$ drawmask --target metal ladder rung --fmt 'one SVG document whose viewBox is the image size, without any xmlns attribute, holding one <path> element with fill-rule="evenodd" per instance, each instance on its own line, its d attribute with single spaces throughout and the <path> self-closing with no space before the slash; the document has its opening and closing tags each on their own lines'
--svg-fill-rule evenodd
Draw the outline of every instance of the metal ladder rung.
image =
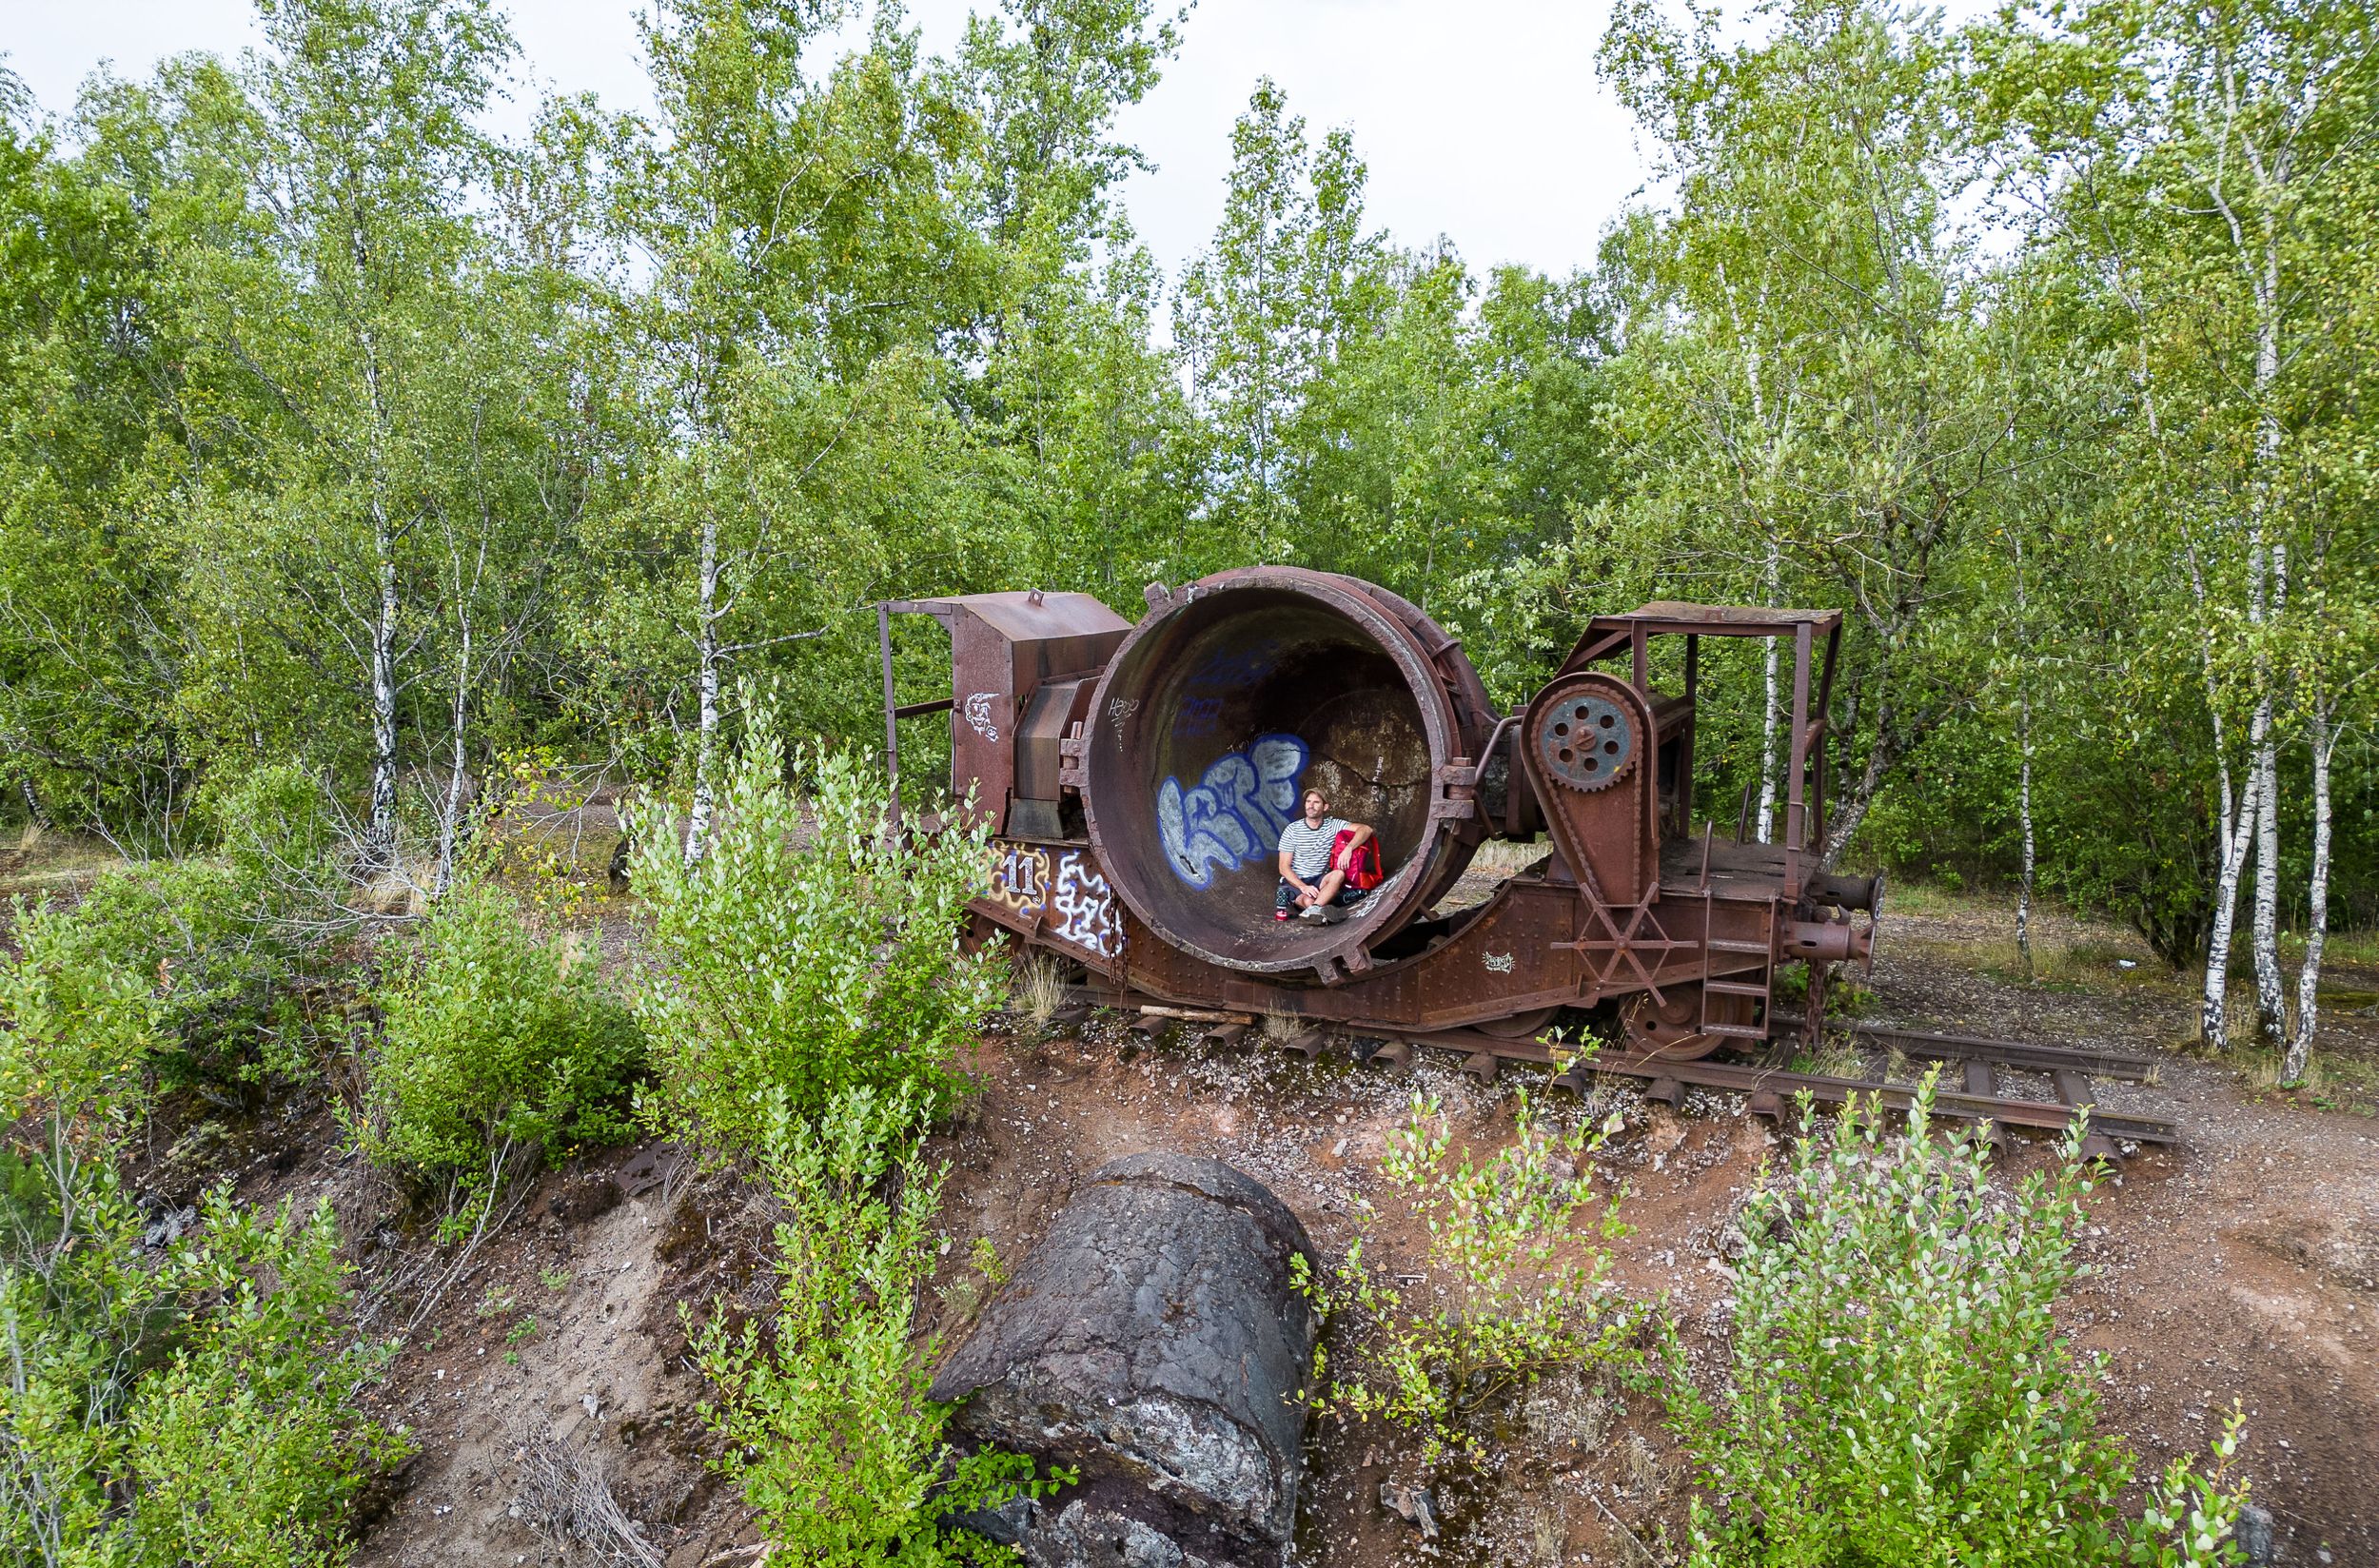
<svg viewBox="0 0 2379 1568">
<path fill-rule="evenodd" d="M 1773 1003 L 1770 972 L 1755 985 L 1705 977 L 1701 985 L 1700 1029 L 1706 1035 L 1751 1040 L 1765 1040 L 1769 1037 Z M 1702 885 L 1703 931 L 1707 951 L 1753 956 L 1773 963 L 1779 908 L 1772 899 L 1761 911 L 1762 940 L 1719 939 L 1709 935 L 1715 924 L 1715 895 L 1705 872 Z M 1714 995 L 1747 997 L 1758 1004 L 1760 1016 L 1758 1023 L 1735 1024 L 1712 1020 L 1710 1003 Z"/>
</svg>

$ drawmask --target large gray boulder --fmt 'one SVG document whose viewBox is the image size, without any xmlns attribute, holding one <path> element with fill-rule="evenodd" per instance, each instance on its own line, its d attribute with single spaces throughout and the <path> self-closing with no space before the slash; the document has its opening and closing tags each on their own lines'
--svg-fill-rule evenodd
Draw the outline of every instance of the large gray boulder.
<svg viewBox="0 0 2379 1568">
<path fill-rule="evenodd" d="M 933 1398 L 964 1403 L 953 1425 L 964 1436 L 1079 1470 L 1081 1483 L 1041 1506 L 1019 1504 L 979 1522 L 988 1533 L 1018 1543 L 1034 1568 L 1268 1568 L 1281 1561 L 1293 1530 L 1306 1415 L 1297 1394 L 1310 1366 L 1319 1321 L 1290 1284 L 1290 1257 L 1314 1252 L 1301 1223 L 1265 1186 L 1226 1165 L 1201 1158 L 1161 1152 L 1131 1156 L 1103 1166 L 1084 1185 L 934 1380 Z"/>
</svg>

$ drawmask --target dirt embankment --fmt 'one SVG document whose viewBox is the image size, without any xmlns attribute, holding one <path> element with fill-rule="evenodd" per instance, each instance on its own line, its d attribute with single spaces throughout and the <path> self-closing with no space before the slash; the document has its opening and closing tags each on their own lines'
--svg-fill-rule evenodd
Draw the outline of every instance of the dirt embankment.
<svg viewBox="0 0 2379 1568">
<path fill-rule="evenodd" d="M 714 1448 L 694 1408 L 705 1392 L 687 1361 L 679 1309 L 759 1314 L 771 1302 L 765 1205 L 747 1185 L 673 1176 L 665 1149 L 616 1150 L 547 1176 L 422 1312 L 423 1292 L 454 1259 L 402 1226 L 396 1195 L 340 1147 L 335 1122 L 317 1110 L 261 1126 L 166 1169 L 237 1169 L 245 1197 L 329 1195 L 346 1225 L 375 1335 L 409 1330 L 372 1401 L 420 1443 L 420 1454 L 378 1490 L 359 1560 L 371 1566 L 599 1561 L 728 1566 L 757 1559 L 751 1517 L 704 1467 Z M 2116 975 L 2020 987 L 1976 968 L 1976 934 L 1958 916 L 1896 916 L 1873 987 L 1872 1016 L 1893 1022 L 2163 1051 L 2160 1082 L 2108 1092 L 2178 1120 L 2182 1146 L 2138 1154 L 2093 1197 L 2087 1278 L 2065 1312 L 2078 1343 L 2106 1354 L 2105 1414 L 2150 1465 L 2202 1452 L 2233 1400 L 2249 1416 L 2242 1468 L 2275 1519 L 2282 1563 L 2379 1563 L 2379 1120 L 2247 1087 L 2241 1073 L 2166 1049 L 2188 1028 L 2185 993 Z M 1411 1075 L 1251 1048 L 1225 1056 L 1133 1045 L 1109 1023 L 1078 1038 L 986 1037 L 974 1061 L 984 1092 L 935 1147 L 953 1167 L 942 1224 L 952 1238 L 932 1316 L 959 1330 L 974 1298 L 963 1276 L 973 1237 L 1013 1258 L 1031 1245 L 1079 1179 L 1114 1156 L 1160 1147 L 1222 1158 L 1268 1184 L 1327 1250 L 1347 1245 L 1355 1197 L 1385 1198 L 1378 1162 L 1415 1092 L 1440 1096 L 1466 1138 L 1504 1137 L 1520 1072 L 1483 1087 L 1428 1056 Z M 1682 1463 L 1648 1410 L 1602 1385 L 1552 1382 L 1500 1417 L 1490 1473 L 1439 1487 L 1447 1534 L 1432 1546 L 1380 1506 L 1380 1481 L 1412 1476 L 1410 1444 L 1381 1427 L 1316 1427 L 1297 1555 L 1307 1568 L 1372 1568 L 1422 1559 L 1487 1564 L 1638 1561 L 1640 1540 L 1668 1561 L 1684 1516 Z M 1619 1271 L 1635 1292 L 1665 1298 L 1705 1364 L 1721 1351 L 1725 1222 L 1777 1150 L 1776 1134 L 1726 1097 L 1693 1097 L 1680 1115 L 1615 1088 L 1590 1110 L 1627 1118 L 1602 1166 L 1628 1193 Z M 600 1479 L 618 1507 L 614 1525 L 578 1510 L 588 1542 L 562 1539 L 553 1476 L 572 1468 Z M 1424 1273 L 1415 1228 L 1390 1212 L 1371 1250 L 1396 1272 Z M 2372 1023 L 2346 1017 L 2322 1041 L 2341 1060 L 2379 1059 Z M 2013 1176 L 2048 1158 L 2046 1144 L 2020 1142 L 2005 1165 Z M 1590 1111 L 1559 1095 L 1563 1117 Z"/>
</svg>

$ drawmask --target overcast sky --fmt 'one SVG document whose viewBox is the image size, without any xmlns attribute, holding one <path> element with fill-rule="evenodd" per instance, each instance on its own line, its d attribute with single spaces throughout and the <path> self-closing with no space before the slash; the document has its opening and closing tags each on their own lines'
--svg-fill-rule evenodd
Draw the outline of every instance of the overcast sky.
<svg viewBox="0 0 2379 1568">
<path fill-rule="evenodd" d="M 1260 74 L 1273 75 L 1315 136 L 1326 127 L 1349 126 L 1370 170 L 1370 220 L 1409 245 L 1449 236 L 1475 269 L 1512 261 L 1558 273 L 1591 262 L 1601 229 L 1643 178 L 1629 122 L 1593 73 L 1593 55 L 1609 0 L 1201 0 L 1187 23 L 1183 49 L 1150 99 L 1127 111 L 1120 128 L 1158 167 L 1131 181 L 1124 197 L 1143 238 L 1172 273 L 1206 243 L 1221 211 L 1229 127 Z M 0 50 L 48 110 L 69 109 L 80 84 L 104 59 L 122 76 L 144 77 L 161 56 L 197 48 L 229 53 L 256 41 L 247 0 L 0 0 Z M 571 91 L 592 89 L 616 108 L 649 108 L 634 26 L 639 0 L 505 0 L 529 78 Z M 953 49 L 970 0 L 914 0 L 909 10 L 933 53 Z M 498 120 L 507 131 L 526 124 L 525 101 Z"/>
</svg>

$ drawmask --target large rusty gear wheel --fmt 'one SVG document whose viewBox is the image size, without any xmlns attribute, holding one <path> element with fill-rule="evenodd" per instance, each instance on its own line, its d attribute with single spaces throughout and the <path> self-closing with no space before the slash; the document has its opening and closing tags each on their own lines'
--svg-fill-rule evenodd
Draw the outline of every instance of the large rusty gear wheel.
<svg viewBox="0 0 2379 1568">
<path fill-rule="evenodd" d="M 1639 993 L 1623 1005 L 1622 1019 L 1631 1054 L 1647 1059 L 1682 1062 L 1701 1059 L 1715 1052 L 1729 1037 L 1702 1030 L 1703 994 L 1700 984 L 1671 986 L 1658 1004 L 1649 993 Z M 1746 1028 L 1755 1022 L 1755 1001 L 1748 997 L 1720 992 L 1709 997 L 1709 1021 Z"/>
<path fill-rule="evenodd" d="M 1551 776 L 1559 783 L 1589 794 L 1607 788 L 1623 776 L 1636 753 L 1635 727 L 1625 708 L 1593 692 L 1577 692 L 1555 699 L 1540 718 L 1536 739 L 1540 755 Z"/>
</svg>

